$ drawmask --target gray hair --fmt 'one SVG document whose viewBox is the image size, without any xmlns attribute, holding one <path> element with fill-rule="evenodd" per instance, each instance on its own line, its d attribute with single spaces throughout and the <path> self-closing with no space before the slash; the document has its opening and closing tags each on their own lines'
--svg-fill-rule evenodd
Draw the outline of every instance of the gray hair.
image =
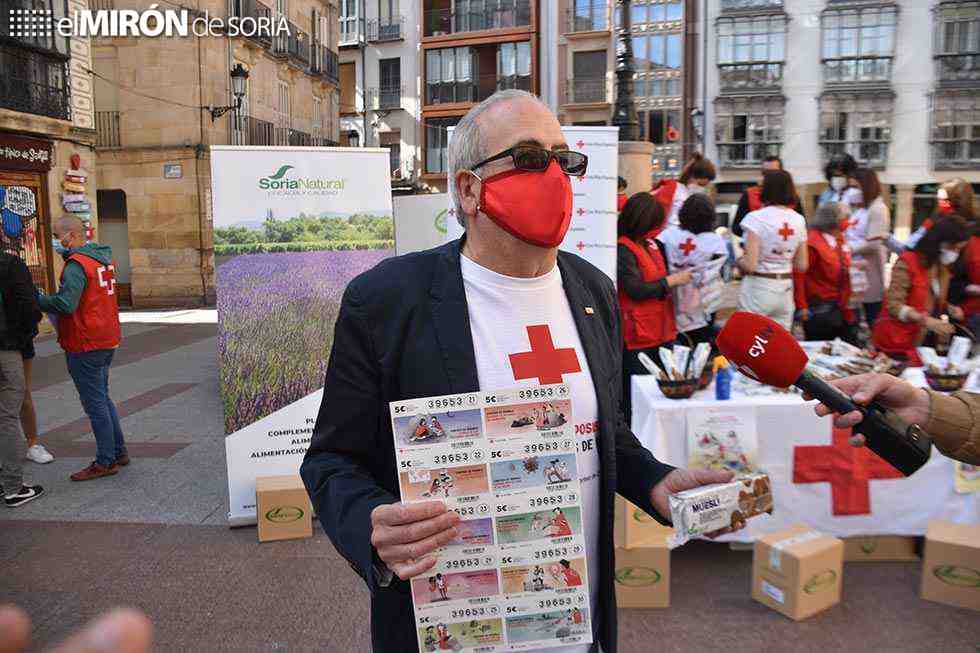
<svg viewBox="0 0 980 653">
<path fill-rule="evenodd" d="M 85 235 L 85 229 L 84 222 L 75 215 L 67 214 L 59 217 L 56 223 L 58 227 L 66 231 L 75 233 L 81 235 Z"/>
<path fill-rule="evenodd" d="M 456 125 L 448 149 L 448 188 L 452 198 L 457 220 L 465 230 L 466 221 L 455 185 L 455 178 L 458 172 L 469 169 L 489 157 L 477 120 L 479 116 L 498 103 L 521 99 L 529 99 L 547 107 L 538 97 L 526 91 L 513 89 L 509 89 L 497 92 L 470 109 Z"/>
<path fill-rule="evenodd" d="M 836 202 L 824 202 L 826 203 L 820 204 L 809 221 L 809 226 L 822 232 L 829 232 L 840 226 L 840 221 L 844 214 L 843 210 L 840 204 Z"/>
</svg>

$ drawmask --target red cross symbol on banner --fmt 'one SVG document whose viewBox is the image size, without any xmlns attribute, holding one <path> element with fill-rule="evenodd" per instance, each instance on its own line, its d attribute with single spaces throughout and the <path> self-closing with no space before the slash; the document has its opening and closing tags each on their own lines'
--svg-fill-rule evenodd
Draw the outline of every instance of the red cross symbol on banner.
<svg viewBox="0 0 980 653">
<path fill-rule="evenodd" d="M 576 246 L 579 250 L 579 251 L 583 251 L 585 247 L 585 244 L 581 241 L 579 241 Z"/>
<path fill-rule="evenodd" d="M 540 384 L 554 384 L 563 382 L 563 374 L 580 372 L 581 368 L 574 348 L 555 349 L 549 325 L 534 325 L 526 327 L 532 351 L 510 354 L 509 357 L 515 380 L 537 378 Z"/>
<path fill-rule="evenodd" d="M 679 248 L 685 256 L 689 256 L 692 251 L 696 250 L 697 246 L 691 238 L 688 238 L 685 242 L 680 245 Z"/>
<path fill-rule="evenodd" d="M 777 232 L 783 238 L 784 242 L 788 240 L 788 237 L 794 235 L 795 231 L 789 227 L 788 223 L 785 221 L 783 227 Z"/>
<path fill-rule="evenodd" d="M 580 149 L 584 147 L 585 143 L 584 141 L 580 139 L 580 140 L 576 142 L 576 147 L 578 147 Z"/>
<path fill-rule="evenodd" d="M 580 218 L 582 216 L 586 213 L 585 209 L 581 208 L 578 208 L 577 210 L 577 214 Z"/>
<path fill-rule="evenodd" d="M 107 295 L 114 295 L 114 293 L 116 282 L 114 274 L 114 265 L 110 265 L 108 266 L 101 266 L 97 268 L 98 280 L 100 287 L 107 288 Z"/>
<path fill-rule="evenodd" d="M 793 482 L 798 484 L 830 482 L 832 492 L 832 514 L 837 515 L 862 515 L 871 513 L 869 484 L 870 480 L 902 478 L 901 473 L 866 447 L 854 447 L 849 444 L 850 429 L 833 428 L 833 444 L 829 446 L 794 446 L 793 469 Z"/>
</svg>

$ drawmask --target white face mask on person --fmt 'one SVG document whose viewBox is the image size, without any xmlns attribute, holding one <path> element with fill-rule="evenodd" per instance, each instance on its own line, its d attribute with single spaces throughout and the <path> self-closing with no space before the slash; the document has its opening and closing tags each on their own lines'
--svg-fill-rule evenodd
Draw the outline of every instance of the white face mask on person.
<svg viewBox="0 0 980 653">
<path fill-rule="evenodd" d="M 837 192 L 841 192 L 847 185 L 847 178 L 842 176 L 835 176 L 831 178 L 830 183 L 832 189 Z"/>
<path fill-rule="evenodd" d="M 940 260 L 941 264 L 945 266 L 949 266 L 953 264 L 958 260 L 959 256 L 959 251 L 942 248 L 940 251 Z"/>
</svg>

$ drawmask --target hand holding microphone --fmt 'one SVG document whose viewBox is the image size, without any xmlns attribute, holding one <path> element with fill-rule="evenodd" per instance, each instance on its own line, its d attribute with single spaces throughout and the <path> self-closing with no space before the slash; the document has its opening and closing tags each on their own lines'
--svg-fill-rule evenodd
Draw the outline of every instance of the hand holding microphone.
<svg viewBox="0 0 980 653">
<path fill-rule="evenodd" d="M 898 417 L 911 424 L 924 424 L 928 421 L 930 404 L 928 393 L 889 374 L 869 373 L 849 377 L 833 381 L 830 385 L 850 396 L 854 402 L 860 406 L 867 406 L 873 400 L 880 405 L 893 411 Z M 863 418 L 861 411 L 851 411 L 850 413 L 834 415 L 834 425 L 840 428 L 849 428 L 858 424 Z M 814 409 L 819 416 L 833 415 L 834 411 L 822 403 Z M 865 444 L 865 437 L 856 433 L 850 440 L 852 445 L 861 446 Z"/>
<path fill-rule="evenodd" d="M 869 448 L 905 475 L 911 475 L 928 461 L 931 450 L 931 438 L 916 424 L 923 421 L 920 411 L 897 412 L 888 407 L 897 405 L 897 401 L 869 401 L 873 394 L 867 397 L 864 404 L 855 401 L 807 369 L 808 357 L 792 335 L 776 322 L 764 316 L 746 312 L 735 312 L 717 336 L 717 347 L 740 371 L 762 383 L 782 388 L 794 385 L 822 403 L 827 411 L 841 414 L 854 433 L 863 435 Z"/>
</svg>

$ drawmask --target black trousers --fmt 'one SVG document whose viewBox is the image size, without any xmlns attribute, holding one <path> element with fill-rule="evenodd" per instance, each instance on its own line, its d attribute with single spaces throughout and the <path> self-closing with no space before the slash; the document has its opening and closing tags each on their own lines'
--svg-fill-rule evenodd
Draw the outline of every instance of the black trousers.
<svg viewBox="0 0 980 653">
<path fill-rule="evenodd" d="M 851 344 L 857 344 L 856 331 L 855 325 L 846 322 L 839 306 L 830 307 L 825 304 L 814 306 L 811 310 L 810 318 L 802 323 L 806 341 L 820 341 L 833 340 L 838 337 Z"/>
</svg>

